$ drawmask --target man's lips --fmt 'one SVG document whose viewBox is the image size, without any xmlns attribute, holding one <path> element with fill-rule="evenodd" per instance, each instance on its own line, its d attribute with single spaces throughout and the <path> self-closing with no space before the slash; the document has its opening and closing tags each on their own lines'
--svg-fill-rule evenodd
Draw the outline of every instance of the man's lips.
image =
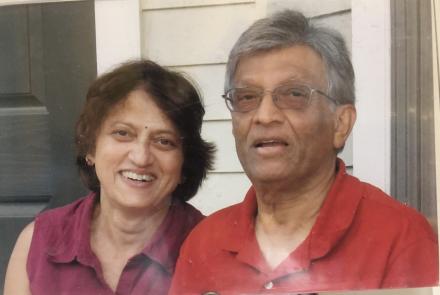
<svg viewBox="0 0 440 295">
<path fill-rule="evenodd" d="M 287 142 L 281 139 L 260 139 L 262 140 L 258 140 L 254 141 L 253 146 L 257 148 L 273 147 L 280 146 L 287 146 L 288 144 Z"/>
</svg>

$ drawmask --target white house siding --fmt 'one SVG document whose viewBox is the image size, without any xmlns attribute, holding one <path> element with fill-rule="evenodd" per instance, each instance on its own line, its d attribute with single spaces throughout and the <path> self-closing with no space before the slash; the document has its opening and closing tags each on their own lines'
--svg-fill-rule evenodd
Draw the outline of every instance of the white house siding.
<svg viewBox="0 0 440 295">
<path fill-rule="evenodd" d="M 142 0 L 141 5 L 141 32 L 142 56 L 179 71 L 185 72 L 199 87 L 203 95 L 206 108 L 206 114 L 203 129 L 203 136 L 217 145 L 218 151 L 216 155 L 215 170 L 211 172 L 197 195 L 191 202 L 205 213 L 209 214 L 221 208 L 241 201 L 250 184 L 236 156 L 234 140 L 231 131 L 230 115 L 222 99 L 225 65 L 230 50 L 237 38 L 253 21 L 281 9 L 290 8 L 299 10 L 309 17 L 316 17 L 318 22 L 341 31 L 351 49 L 351 18 L 350 11 L 351 1 L 343 0 L 322 1 L 318 0 L 301 1 L 295 0 L 257 0 L 253 1 L 223 0 L 166 0 Z M 342 155 L 347 165 L 352 166 L 352 146 L 351 139 Z"/>
</svg>

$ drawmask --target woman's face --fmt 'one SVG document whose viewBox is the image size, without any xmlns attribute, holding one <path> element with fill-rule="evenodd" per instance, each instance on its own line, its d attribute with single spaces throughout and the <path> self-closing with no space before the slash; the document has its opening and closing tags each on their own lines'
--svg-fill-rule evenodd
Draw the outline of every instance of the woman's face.
<svg viewBox="0 0 440 295">
<path fill-rule="evenodd" d="M 106 202 L 114 208 L 131 209 L 155 212 L 169 205 L 172 193 L 180 181 L 183 161 L 183 155 L 180 135 L 169 119 L 144 90 L 135 90 L 130 92 L 127 98 L 113 108 L 103 122 L 96 139 L 95 152 L 87 156 L 94 163 L 97 175 L 101 185 L 101 202 Z"/>
</svg>

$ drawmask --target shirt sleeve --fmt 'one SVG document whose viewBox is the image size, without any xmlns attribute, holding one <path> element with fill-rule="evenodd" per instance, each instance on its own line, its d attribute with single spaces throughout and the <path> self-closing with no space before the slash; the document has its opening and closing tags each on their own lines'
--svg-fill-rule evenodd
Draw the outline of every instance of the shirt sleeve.
<svg viewBox="0 0 440 295">
<path fill-rule="evenodd" d="M 383 288 L 404 287 L 423 287 L 437 285 L 439 280 L 438 249 L 438 241 L 424 237 L 408 245 L 390 261 L 383 283 Z"/>
</svg>

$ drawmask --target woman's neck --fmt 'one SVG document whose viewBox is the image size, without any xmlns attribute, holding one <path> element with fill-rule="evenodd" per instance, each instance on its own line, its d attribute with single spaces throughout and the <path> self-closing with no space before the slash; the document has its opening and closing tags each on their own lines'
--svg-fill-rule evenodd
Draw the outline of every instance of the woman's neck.
<svg viewBox="0 0 440 295">
<path fill-rule="evenodd" d="M 118 250 L 134 255 L 140 252 L 151 239 L 164 219 L 168 212 L 169 208 L 169 204 L 150 212 L 140 212 L 124 210 L 111 206 L 104 200 L 102 200 L 96 207 L 93 215 L 91 231 L 92 237 L 92 242 L 94 236 L 109 242 L 112 247 Z"/>
<path fill-rule="evenodd" d="M 102 200 L 96 205 L 92 219 L 90 245 L 92 250 L 95 254 L 100 262 L 104 279 L 112 290 L 116 290 L 121 274 L 129 259 L 140 253 L 150 241 L 165 218 L 170 207 L 168 204 L 149 213 L 133 212 L 125 211 L 111 206 Z"/>
</svg>

